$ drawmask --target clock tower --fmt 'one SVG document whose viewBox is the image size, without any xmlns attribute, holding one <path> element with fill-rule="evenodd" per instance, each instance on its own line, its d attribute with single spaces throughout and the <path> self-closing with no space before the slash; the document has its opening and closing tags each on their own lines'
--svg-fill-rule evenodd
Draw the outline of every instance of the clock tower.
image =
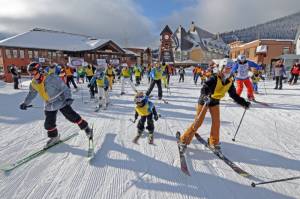
<svg viewBox="0 0 300 199">
<path fill-rule="evenodd" d="M 160 41 L 159 58 L 160 62 L 174 62 L 173 52 L 172 47 L 172 39 L 171 37 L 173 33 L 171 29 L 170 29 L 168 25 L 167 24 L 160 34 Z"/>
</svg>

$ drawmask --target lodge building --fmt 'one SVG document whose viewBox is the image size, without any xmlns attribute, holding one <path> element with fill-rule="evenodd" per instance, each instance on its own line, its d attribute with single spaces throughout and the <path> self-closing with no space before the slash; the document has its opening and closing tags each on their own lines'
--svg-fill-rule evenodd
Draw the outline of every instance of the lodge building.
<svg viewBox="0 0 300 199">
<path fill-rule="evenodd" d="M 8 70 L 8 67 L 12 64 L 16 65 L 23 73 L 26 73 L 26 66 L 32 61 L 40 61 L 44 66 L 54 63 L 58 63 L 64 65 L 69 62 L 70 57 L 74 57 L 83 58 L 87 63 L 96 64 L 98 60 L 104 60 L 108 63 L 113 63 L 117 64 L 122 63 L 133 64 L 137 62 L 137 58 L 140 56 L 130 50 L 121 48 L 116 42 L 106 39 L 101 39 L 79 34 L 67 33 L 65 32 L 36 28 L 29 31 L 0 41 L 0 72 L 5 82 L 11 82 L 11 75 Z"/>
</svg>

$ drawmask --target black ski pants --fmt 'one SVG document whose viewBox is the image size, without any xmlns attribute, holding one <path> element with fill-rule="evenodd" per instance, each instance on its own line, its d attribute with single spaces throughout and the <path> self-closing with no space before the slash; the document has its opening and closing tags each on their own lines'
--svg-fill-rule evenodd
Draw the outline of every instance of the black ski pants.
<svg viewBox="0 0 300 199">
<path fill-rule="evenodd" d="M 147 126 L 146 128 L 149 132 L 151 135 L 154 131 L 154 124 L 152 114 L 153 116 L 152 112 L 150 115 L 146 116 L 142 116 L 139 121 L 137 125 L 138 130 L 139 132 L 143 132 L 143 131 L 145 127 L 144 126 L 147 119 Z"/>
<path fill-rule="evenodd" d="M 58 110 L 63 114 L 64 115 L 66 119 L 73 123 L 77 123 L 80 128 L 81 129 L 85 129 L 88 125 L 88 123 L 84 120 L 81 117 L 78 113 L 74 111 L 70 105 L 68 105 Z M 56 121 L 58 109 L 57 111 L 44 111 L 46 119 L 45 117 L 44 127 L 48 132 L 48 137 L 55 137 L 59 134 L 58 133 L 56 126 Z"/>
<path fill-rule="evenodd" d="M 66 82 L 68 87 L 70 88 L 70 82 L 71 82 L 76 90 L 77 86 L 74 80 L 74 77 L 72 76 L 67 76 L 67 82 Z"/>
<path fill-rule="evenodd" d="M 158 95 L 159 99 L 161 99 L 163 94 L 162 91 L 162 89 L 161 80 L 152 80 L 150 84 L 150 86 L 146 93 L 146 94 L 148 97 L 151 93 L 155 85 L 156 84 L 158 88 Z"/>
</svg>

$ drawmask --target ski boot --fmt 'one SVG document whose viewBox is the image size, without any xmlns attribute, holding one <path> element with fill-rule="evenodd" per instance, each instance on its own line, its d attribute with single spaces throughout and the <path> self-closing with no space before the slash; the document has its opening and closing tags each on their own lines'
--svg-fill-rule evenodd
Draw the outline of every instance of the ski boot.
<svg viewBox="0 0 300 199">
<path fill-rule="evenodd" d="M 186 144 L 182 142 L 181 143 L 180 136 L 181 136 L 179 131 L 178 133 L 177 131 L 176 136 L 177 140 L 178 138 L 177 145 L 178 143 L 178 147 L 180 154 L 184 154 L 187 148 L 187 144 Z"/>
<path fill-rule="evenodd" d="M 49 140 L 47 142 L 45 147 L 43 148 L 48 148 L 56 144 L 60 141 L 60 135 L 57 135 L 59 136 L 49 138 Z"/>
<path fill-rule="evenodd" d="M 121 92 L 120 96 L 121 95 L 124 95 L 125 93 L 126 92 Z"/>
<path fill-rule="evenodd" d="M 151 134 L 149 131 L 148 138 L 148 143 L 150 144 L 154 144 L 153 131 Z"/>
<path fill-rule="evenodd" d="M 84 129 L 86 134 L 86 137 L 87 135 L 88 139 L 92 140 L 90 139 L 93 139 L 93 129 L 92 129 L 88 126 Z"/>
<path fill-rule="evenodd" d="M 216 144 L 211 144 L 209 141 L 209 137 L 207 141 L 209 147 L 212 149 L 217 151 L 221 151 L 221 148 L 220 143 Z"/>
<path fill-rule="evenodd" d="M 139 130 L 138 133 L 133 140 L 133 143 L 138 144 L 138 141 L 139 139 L 142 135 L 142 131 Z"/>
</svg>

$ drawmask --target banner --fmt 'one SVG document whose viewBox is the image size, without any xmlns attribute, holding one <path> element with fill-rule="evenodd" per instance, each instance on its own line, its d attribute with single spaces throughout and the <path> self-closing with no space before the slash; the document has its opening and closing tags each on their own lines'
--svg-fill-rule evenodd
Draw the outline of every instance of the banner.
<svg viewBox="0 0 300 199">
<path fill-rule="evenodd" d="M 120 63 L 119 59 L 111 59 L 110 62 L 110 64 L 117 65 Z"/>
<path fill-rule="evenodd" d="M 97 60 L 97 65 L 100 66 L 106 64 L 106 59 L 97 59 L 96 62 Z"/>
<path fill-rule="evenodd" d="M 84 63 L 84 59 L 83 58 L 73 57 L 69 57 L 69 65 L 73 67 L 75 67 L 82 66 Z"/>
<path fill-rule="evenodd" d="M 38 58 L 38 62 L 41 63 L 45 63 L 45 58 Z"/>
</svg>

